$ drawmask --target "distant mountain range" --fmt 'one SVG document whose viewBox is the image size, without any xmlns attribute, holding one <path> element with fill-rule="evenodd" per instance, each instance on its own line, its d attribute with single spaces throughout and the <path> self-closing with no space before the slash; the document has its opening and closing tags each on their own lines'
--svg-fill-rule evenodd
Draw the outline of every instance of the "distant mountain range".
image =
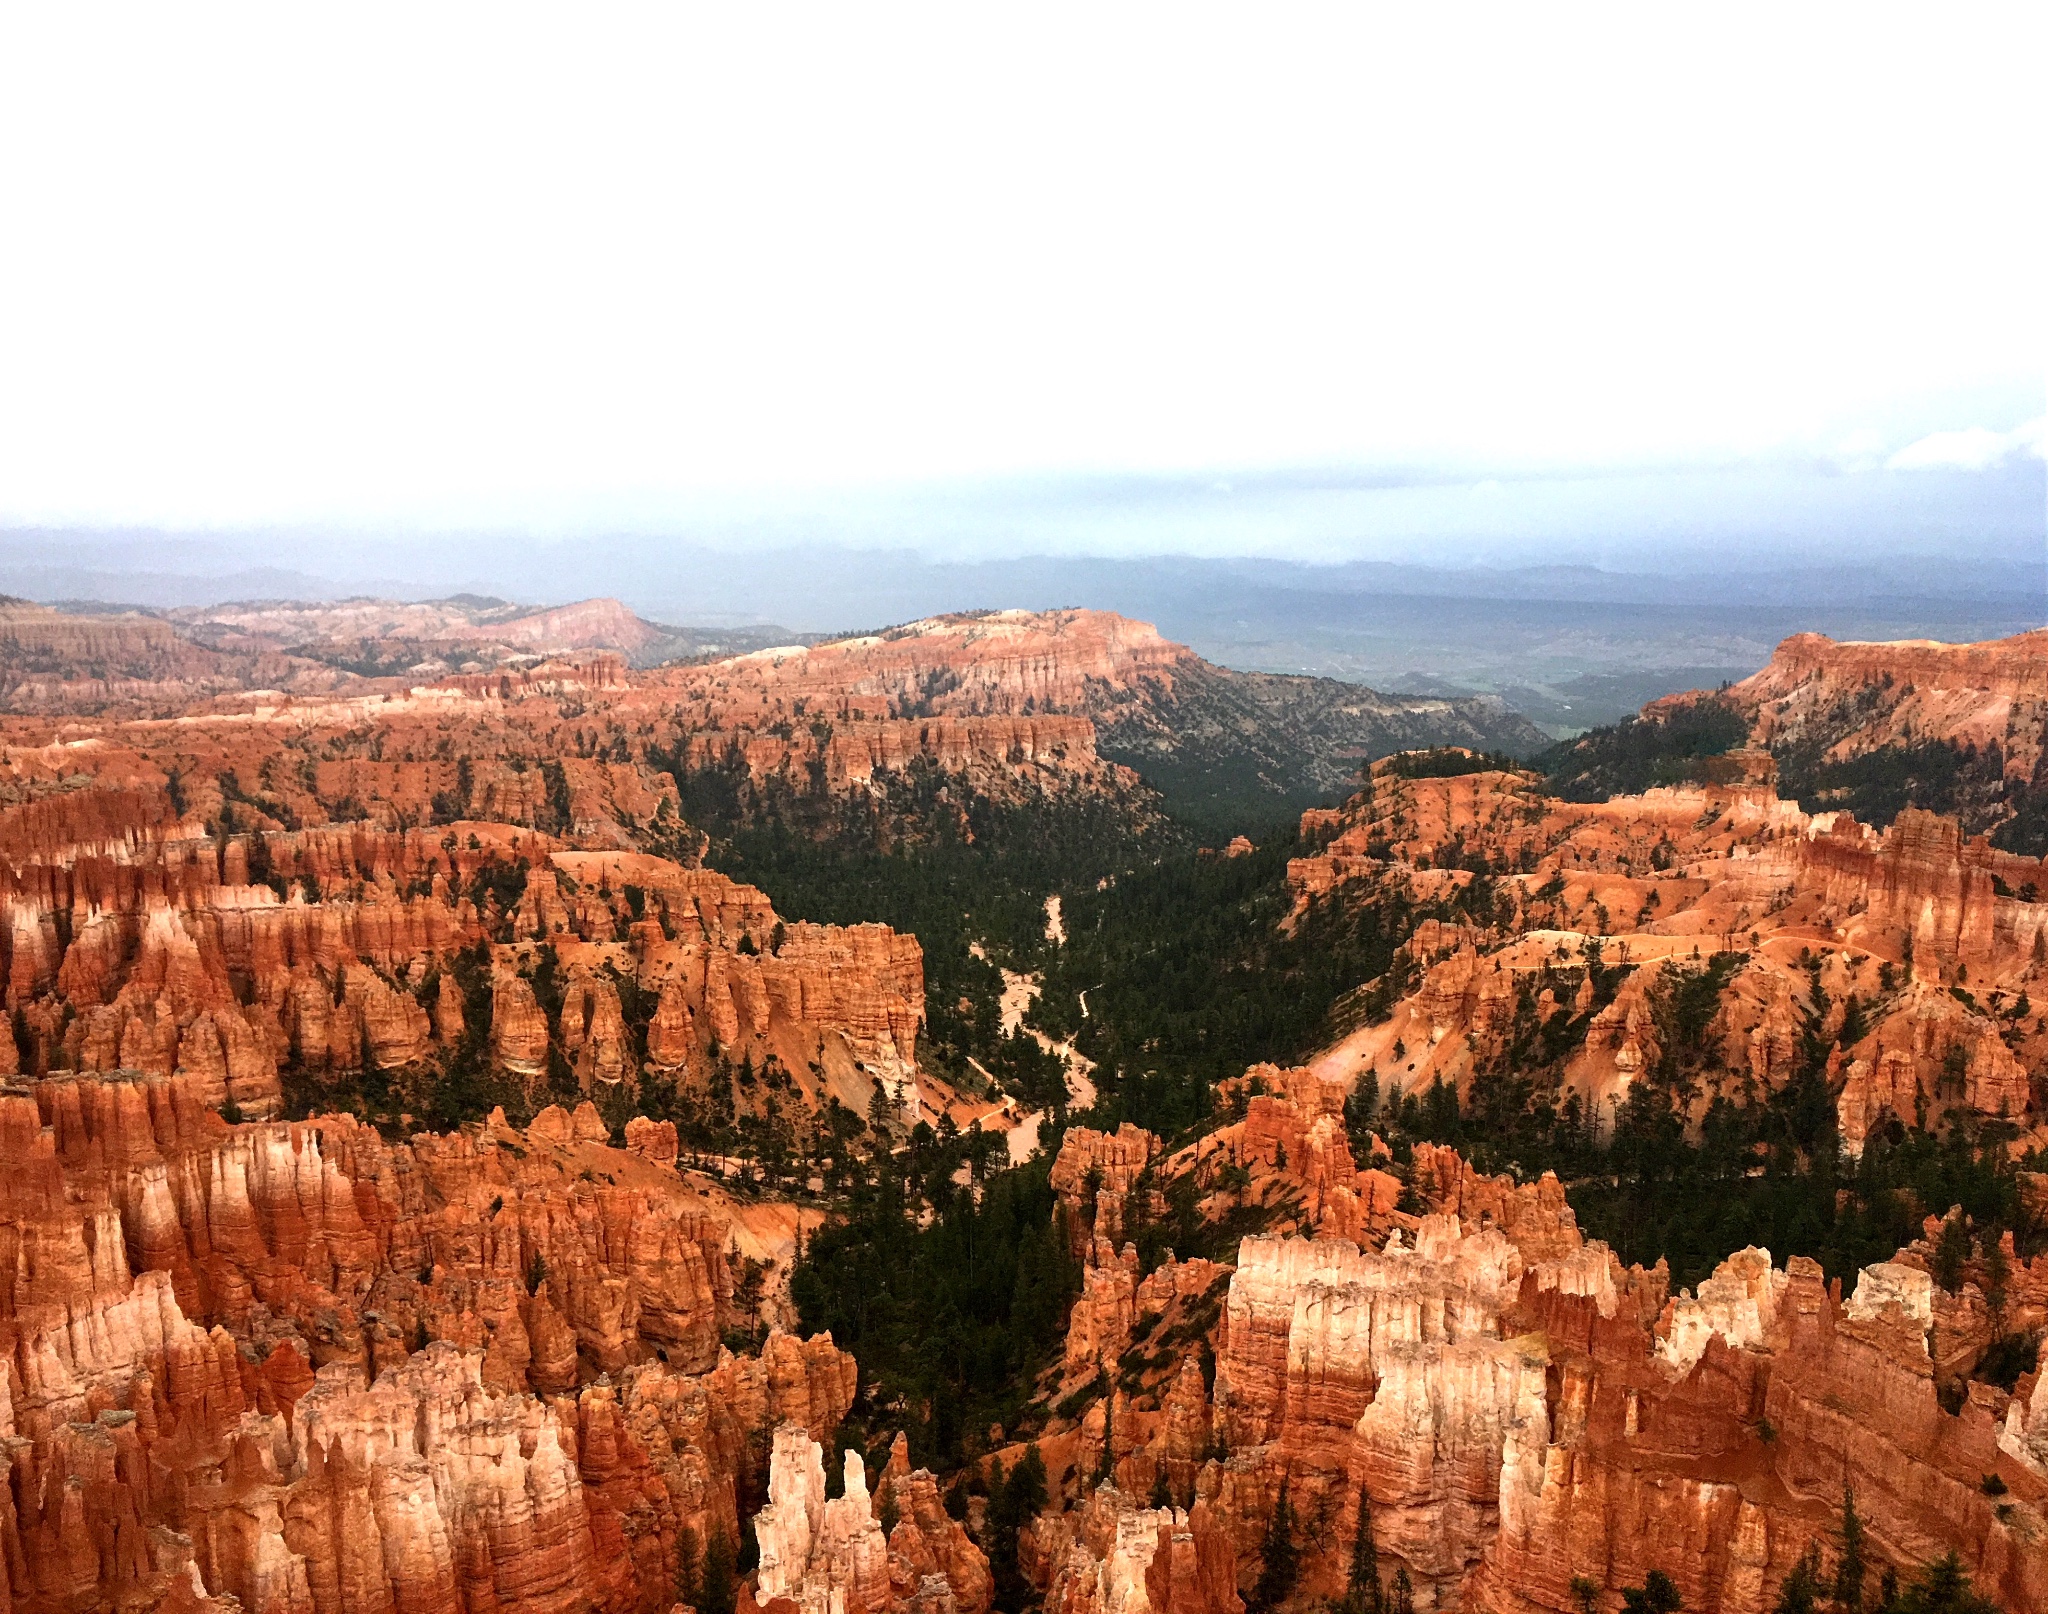
<svg viewBox="0 0 2048 1614">
<path fill-rule="evenodd" d="M 1935 638 L 1964 643 L 2002 637 L 2048 622 L 2043 562 L 2023 545 L 1929 541 L 1929 553 L 1876 552 L 1843 539 L 1835 555 L 1788 547 L 1783 558 L 1724 563 L 1703 548 L 1644 543 L 1625 564 L 1311 564 L 1260 558 L 1038 556 L 940 563 L 911 547 L 856 549 L 825 542 L 717 546 L 635 537 L 551 541 L 439 538 L 426 545 L 376 538 L 346 545 L 171 535 L 0 532 L 0 587 L 28 597 L 220 614 L 221 602 L 292 599 L 337 608 L 353 597 L 457 604 L 468 595 L 562 599 L 564 579 L 621 600 L 665 638 L 627 651 L 637 663 L 806 640 L 973 607 L 1097 608 L 1152 622 L 1214 663 L 1244 670 L 1312 674 L 1415 695 L 1495 694 L 1558 737 L 1620 719 L 1659 695 L 1748 677 L 1790 633 L 1815 630 L 1842 639 Z M 450 624 L 458 639 L 491 624 L 482 617 Z"/>
</svg>

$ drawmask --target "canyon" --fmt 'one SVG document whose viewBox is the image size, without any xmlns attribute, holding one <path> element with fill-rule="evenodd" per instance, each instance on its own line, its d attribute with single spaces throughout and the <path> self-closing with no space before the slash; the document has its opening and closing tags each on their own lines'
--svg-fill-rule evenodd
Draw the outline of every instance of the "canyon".
<svg viewBox="0 0 2048 1614">
<path fill-rule="evenodd" d="M 716 1187 L 680 1174 L 658 1147 L 612 1149 L 592 1107 L 545 1110 L 522 1132 L 495 1115 L 472 1132 L 393 1143 L 344 1116 L 303 1123 L 222 1121 L 192 1077 L 127 1074 L 54 1077 L 0 1096 L 5 1151 L 4 1423 L 9 1471 L 0 1523 L 0 1586 L 10 1608 L 239 1605 L 248 1610 L 665 1607 L 673 1594 L 678 1532 L 736 1538 L 741 1498 L 764 1480 L 751 1432 L 778 1421 L 829 1432 L 851 1402 L 856 1367 L 827 1340 L 771 1332 L 756 1353 L 737 1358 L 720 1341 L 735 1315 L 730 1209 Z"/>
<path fill-rule="evenodd" d="M 1463 1090 L 1532 1034 L 1579 1020 L 1578 1041 L 1563 1065 L 1563 1088 L 1593 1106 L 1618 1106 L 1666 1050 L 1670 990 L 1719 968 L 1715 1071 L 1692 1097 L 1695 1119 L 1719 1096 L 1780 1088 L 1792 1076 L 1802 1035 L 1850 1036 L 1829 1055 L 1841 1134 L 1853 1150 L 1885 1116 L 1917 1125 L 1949 1109 L 2038 1128 L 2048 1096 L 2035 1076 L 2048 1056 L 2048 1031 L 2030 996 L 2048 984 L 2048 905 L 2037 900 L 2043 865 L 1963 836 L 1955 821 L 1909 808 L 1881 833 L 1840 812 L 1809 814 L 1775 796 L 1767 754 L 1743 753 L 1749 782 L 1664 788 L 1584 806 L 1545 797 L 1535 776 L 1487 769 L 1448 778 L 1404 779 L 1393 764 L 1374 770 L 1371 792 L 1309 821 L 1323 844 L 1289 867 L 1298 918 L 1313 904 L 1402 897 L 1485 909 L 1416 926 L 1395 976 L 1379 983 L 1384 1011 L 1324 1052 L 1317 1068 L 1334 1079 L 1374 1078 L 1415 1092 L 1439 1080 Z"/>
<path fill-rule="evenodd" d="M 1921 640 L 1886 643 L 1838 642 L 1810 632 L 1786 638 L 1759 672 L 1716 691 L 1692 691 L 1655 700 L 1630 722 L 1585 736 L 1554 762 L 1553 783 L 1578 800 L 1721 773 L 1731 743 L 1766 749 L 1776 758 L 1788 793 L 1814 812 L 1846 807 L 1881 824 L 1909 804 L 1956 817 L 1969 834 L 1988 833 L 2002 849 L 2038 856 L 2048 852 L 2042 737 L 2048 716 L 2042 673 L 2048 637 L 2038 630 L 1980 644 L 1950 644 Z"/>
<path fill-rule="evenodd" d="M 1845 1494 L 1863 1521 L 1873 1592 L 1882 1563 L 1909 1567 L 1953 1546 L 2000 1607 L 2038 1608 L 2048 1589 L 2040 1510 L 2048 1492 L 2031 1371 L 2010 1395 L 1978 1382 L 1953 1409 L 1936 1396 L 1940 1358 L 1987 1328 L 1981 1262 L 1953 1296 L 1930 1280 L 1927 1242 L 1866 1270 L 1847 1296 L 1808 1259 L 1735 1251 L 1694 1294 L 1582 1237 L 1555 1177 L 1524 1183 L 1477 1174 L 1452 1151 L 1416 1147 L 1413 1212 L 1398 1210 L 1381 1167 L 1355 1168 L 1339 1119 L 1344 1089 L 1308 1070 L 1268 1070 L 1244 1120 L 1169 1157 L 1154 1138 L 1070 1132 L 1060 1162 L 1066 1180 L 1100 1182 L 1098 1205 L 1070 1200 L 1078 1220 L 1130 1218 L 1135 1196 L 1191 1173 L 1208 1196 L 1251 1193 L 1292 1208 L 1286 1230 L 1245 1238 L 1232 1268 L 1170 1260 L 1140 1279 L 1110 1233 L 1095 1238 L 1075 1327 L 1089 1333 L 1067 1372 L 1084 1376 L 1119 1358 L 1130 1368 L 1082 1426 L 1070 1472 L 1102 1478 L 1073 1512 L 1038 1522 L 1038 1571 L 1053 1606 L 1237 1611 L 1264 1537 L 1283 1491 L 1303 1530 L 1298 1596 L 1344 1596 L 1361 1508 L 1367 1509 L 1382 1573 L 1406 1577 L 1418 1608 L 1571 1610 L 1581 1579 L 1604 1595 L 1663 1571 L 1692 1610 L 1765 1611 L 1814 1542 L 1836 1557 Z M 1171 1349 L 1185 1299 L 1221 1284 L 1211 1363 Z M 2012 1301 L 2037 1325 L 2048 1305 L 2048 1266 L 2015 1262 Z M 1227 1165 L 1251 1166 L 1251 1187 L 1229 1187 Z M 1150 1177 L 1118 1170 L 1141 1155 L 1157 1162 Z"/>
<path fill-rule="evenodd" d="M 988 1557 L 897 1435 L 874 1480 L 849 1448 L 839 1494 L 827 1495 L 821 1456 L 853 1404 L 860 1367 L 829 1339 L 771 1331 L 742 1356 L 720 1343 L 735 1308 L 729 1203 L 645 1136 L 616 1149 L 590 1107 L 393 1145 L 350 1119 L 225 1124 L 184 1077 L 85 1077 L 0 1096 L 7 1155 L 6 1452 L 0 1583 L 11 1608 L 209 1606 L 230 1596 L 247 1610 L 667 1607 L 684 1545 L 754 1535 L 759 1559 L 740 1595 L 816 1613 L 989 1609 Z M 1866 1270 L 1847 1294 L 1804 1258 L 1735 1251 L 1694 1294 L 1582 1237 L 1557 1181 L 1485 1177 L 1451 1151 L 1417 1147 L 1406 1210 L 1382 1153 L 1356 1167 L 1340 1119 L 1344 1090 L 1311 1070 L 1265 1068 L 1241 1119 L 1175 1152 L 1141 1130 L 1067 1132 L 1054 1170 L 1064 1218 L 1085 1254 L 1061 1386 L 1110 1381 L 1078 1417 L 1040 1433 L 1053 1496 L 1022 1532 L 1021 1561 L 1049 1608 L 1240 1611 L 1281 1494 L 1304 1525 L 1297 1596 L 1342 1596 L 1362 1507 L 1384 1572 L 1405 1579 L 1419 1609 L 1571 1610 L 1579 1579 L 1610 1590 L 1666 1573 L 1692 1609 L 1761 1611 L 1853 1495 L 1871 1573 L 1958 1549 L 1979 1587 L 2010 1609 L 2047 1597 L 2048 1399 L 2032 1370 L 2008 1394 L 1978 1381 L 1951 1407 L 1938 1394 L 1942 1366 L 1988 1330 L 1981 1260 L 1953 1295 L 1932 1281 L 1926 1241 Z M 1185 1177 L 1205 1202 L 1254 1199 L 1282 1213 L 1223 1262 L 1169 1255 L 1148 1273 L 1123 1241 Z M 2048 1270 L 2013 1259 L 2008 1302 L 2021 1322 L 2048 1321 Z"/>
<path fill-rule="evenodd" d="M 2048 916 L 2042 860 L 1997 842 L 2040 767 L 2043 635 L 1986 646 L 1845 646 L 1803 635 L 1725 700 L 1745 731 L 1667 783 L 1574 801 L 1531 765 L 1528 726 L 1484 702 L 1435 702 L 1214 668 L 1144 624 L 1092 611 L 961 613 L 849 638 L 666 660 L 676 636 L 603 600 L 549 611 L 461 600 L 97 616 L 0 607 L 0 1161 L 0 1614 L 119 1608 L 258 1614 L 1017 1614 L 1263 1614 L 1314 1609 L 1608 1614 L 1656 1571 L 1706 1614 L 1766 1614 L 1815 1562 L 1834 1576 L 1852 1508 L 1869 1591 L 1949 1553 L 2001 1609 L 2048 1608 L 2048 1112 Z M 1378 926 L 1393 944 L 1378 976 L 1348 980 L 1312 1042 L 1203 1087 L 1196 1119 L 1142 1125 L 1151 1065 L 1090 1065 L 1075 1029 L 1039 1031 L 1021 944 L 973 941 L 975 965 L 1001 985 L 982 1055 L 1013 1040 L 1065 1065 L 1030 1112 L 979 1059 L 972 1093 L 930 1057 L 934 1026 L 966 1017 L 914 930 L 810 910 L 720 867 L 740 831 L 780 837 L 850 884 L 981 840 L 996 819 L 1130 832 L 1128 865 L 1057 890 L 1035 844 L 1019 922 L 1038 963 L 1080 944 L 1075 914 L 1169 860 L 1189 891 L 1271 870 L 1272 887 L 1167 925 L 1269 924 L 1274 950 Z M 1734 1117 L 1787 1114 L 1821 1138 L 1847 1204 L 1858 1163 L 1943 1147 L 2012 1194 L 1998 1220 L 1928 1197 L 1927 1176 L 1883 1191 L 1908 1226 L 1875 1255 L 1720 1245 L 1697 1267 L 1645 1256 L 1585 1208 L 1622 1157 L 1592 1155 L 1648 1115 L 1700 1150 Z M 1004 1405 L 962 1431 L 947 1390 L 816 1324 L 818 1241 L 879 1205 L 921 1260 L 996 1261 L 974 1238 L 1044 1241 L 1016 1278 L 1017 1313 L 1052 1317 Z M 1907 802 L 1877 822 L 1791 794 L 1783 773 L 1916 746 L 1932 734 L 1996 752 L 2018 805 L 1992 823 Z M 1418 1113 L 1497 1117 L 1500 1100 L 1568 1118 L 1579 1176 L 1526 1167 L 1479 1123 L 1456 1148 L 1423 1136 Z M 1731 1184 L 1799 1166 L 1821 1145 L 1776 1141 L 1741 1157 Z M 1204 851 L 1182 818 L 1262 812 Z M 929 1320 L 963 1358 L 977 1318 Z"/>
</svg>

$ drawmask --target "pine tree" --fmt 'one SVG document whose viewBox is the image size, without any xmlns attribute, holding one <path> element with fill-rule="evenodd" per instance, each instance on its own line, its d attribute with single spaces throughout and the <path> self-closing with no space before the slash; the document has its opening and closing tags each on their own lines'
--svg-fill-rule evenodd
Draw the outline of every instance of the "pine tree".
<svg viewBox="0 0 2048 1614">
<path fill-rule="evenodd" d="M 1393 1582 L 1390 1609 L 1390 1614 L 1413 1614 L 1413 1585 L 1406 1566 L 1397 1569 Z"/>
<path fill-rule="evenodd" d="M 1587 1576 L 1574 1576 L 1570 1583 L 1570 1591 L 1582 1614 L 1596 1614 L 1598 1597 L 1600 1588 L 1597 1583 Z"/>
<path fill-rule="evenodd" d="M 1863 1527 L 1855 1507 L 1853 1488 L 1845 1488 L 1841 1516 L 1841 1555 L 1834 1580 L 1834 1598 L 1848 1614 L 1862 1614 L 1865 1565 L 1863 1546 Z"/>
<path fill-rule="evenodd" d="M 1373 1532 L 1369 1493 L 1361 1486 L 1359 1498 L 1358 1516 L 1350 1569 L 1346 1602 L 1348 1614 L 1382 1614 L 1383 1593 L 1379 1577 L 1376 1541 Z"/>
<path fill-rule="evenodd" d="M 700 1614 L 736 1614 L 736 1556 L 733 1544 L 721 1525 L 713 1529 L 703 1560 L 698 1606 Z"/>
<path fill-rule="evenodd" d="M 1996 1606 L 1973 1590 L 1969 1578 L 1954 1550 L 1950 1549 L 1942 1558 L 1924 1567 L 1913 1583 L 1898 1597 L 1895 1607 L 1903 1614 L 1998 1614 Z"/>
<path fill-rule="evenodd" d="M 1971 1244 L 1960 1208 L 1944 1220 L 1936 1245 L 1932 1265 L 1935 1281 L 1950 1294 L 1959 1293 Z"/>
<path fill-rule="evenodd" d="M 1647 1573 L 1643 1586 L 1622 1589 L 1622 1595 L 1625 1614 L 1677 1614 L 1683 1607 L 1681 1595 L 1667 1574 L 1656 1568 Z"/>
<path fill-rule="evenodd" d="M 678 1602 L 694 1607 L 698 1607 L 701 1594 L 698 1545 L 695 1531 L 686 1524 L 677 1531 L 675 1594 Z"/>
<path fill-rule="evenodd" d="M 1005 1478 L 999 1461 L 993 1465 L 987 1518 L 990 1535 L 989 1558 L 997 1608 L 1013 1614 L 1031 1599 L 1032 1589 L 1020 1570 L 1018 1558 L 1018 1531 L 1044 1508 L 1048 1498 L 1047 1472 L 1037 1446 L 1030 1446 Z"/>
<path fill-rule="evenodd" d="M 1293 1589 L 1299 1570 L 1299 1548 L 1295 1539 L 1295 1517 L 1284 1477 L 1261 1546 L 1261 1570 L 1247 1603 L 1255 1614 L 1268 1614 L 1282 1605 Z"/>
<path fill-rule="evenodd" d="M 2002 1232 L 1996 1227 L 1992 1227 L 1984 1234 L 1986 1285 L 1985 1296 L 1996 1326 L 2003 1328 L 2005 1311 L 2009 1297 L 2010 1264 L 2004 1253 Z"/>
<path fill-rule="evenodd" d="M 1167 1471 L 1163 1462 L 1156 1467 L 1150 1502 L 1152 1509 L 1170 1509 L 1175 1506 Z"/>
<path fill-rule="evenodd" d="M 1095 1477 L 1097 1485 L 1113 1482 L 1115 1464 L 1113 1410 L 1115 1392 L 1113 1388 L 1104 1399 L 1103 1446 Z M 1103 1372 L 1098 1366 L 1098 1374 Z"/>
<path fill-rule="evenodd" d="M 1775 1614 L 1815 1614 L 1822 1591 L 1818 1543 L 1811 1543 L 1808 1550 L 1783 1581 Z"/>
</svg>

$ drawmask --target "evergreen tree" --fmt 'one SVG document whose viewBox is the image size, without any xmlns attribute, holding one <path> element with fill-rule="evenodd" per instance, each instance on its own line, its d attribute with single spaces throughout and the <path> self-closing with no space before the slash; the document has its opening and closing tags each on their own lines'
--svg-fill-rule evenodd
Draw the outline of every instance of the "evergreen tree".
<svg viewBox="0 0 2048 1614">
<path fill-rule="evenodd" d="M 1355 1148 L 1362 1152 L 1366 1147 L 1379 1107 L 1378 1077 L 1376 1072 L 1367 1071 L 1359 1079 L 1345 1101 L 1344 1110 L 1347 1131 Z"/>
<path fill-rule="evenodd" d="M 1005 1499 L 1008 1510 L 1021 1524 L 1036 1516 L 1046 1505 L 1048 1498 L 1047 1472 L 1039 1448 L 1034 1444 L 1027 1449 L 1005 1483 Z"/>
<path fill-rule="evenodd" d="M 1373 1532 L 1369 1493 L 1361 1486 L 1346 1602 L 1348 1614 L 1381 1614 L 1384 1599 L 1379 1577 L 1376 1541 Z"/>
<path fill-rule="evenodd" d="M 675 1591 L 676 1601 L 697 1608 L 701 1594 L 698 1542 L 695 1531 L 687 1524 L 680 1527 L 677 1533 Z"/>
<path fill-rule="evenodd" d="M 1582 1614 L 1595 1614 L 1599 1592 L 1599 1585 L 1587 1576 L 1574 1576 L 1570 1583 L 1570 1591 Z"/>
<path fill-rule="evenodd" d="M 1936 1282 L 1945 1290 L 1952 1294 L 1958 1293 L 1962 1284 L 1965 1264 L 1970 1252 L 1970 1242 L 1961 1211 L 1957 1210 L 1945 1220 L 1936 1244 L 1932 1266 Z"/>
<path fill-rule="evenodd" d="M 1641 1587 L 1623 1588 L 1622 1595 L 1625 1614 L 1675 1614 L 1684 1607 L 1682 1597 L 1675 1585 L 1663 1571 L 1652 1568 Z"/>
<path fill-rule="evenodd" d="M 1115 1392 L 1113 1387 L 1104 1398 L 1103 1446 L 1095 1477 L 1096 1485 L 1113 1483 L 1115 1466 L 1113 1409 Z M 1099 1364 L 1097 1376 L 1107 1383 L 1107 1375 Z"/>
<path fill-rule="evenodd" d="M 1171 1509 L 1174 1505 L 1174 1500 L 1167 1471 L 1163 1463 L 1156 1467 L 1150 1502 L 1150 1506 L 1155 1509 Z"/>
<path fill-rule="evenodd" d="M 1815 1614 L 1822 1591 L 1818 1543 L 1811 1543 L 1807 1552 L 1784 1580 L 1776 1606 L 1776 1614 Z"/>
<path fill-rule="evenodd" d="M 1247 1604 L 1255 1614 L 1268 1614 L 1283 1604 L 1293 1588 L 1299 1572 L 1299 1548 L 1295 1538 L 1295 1516 L 1288 1492 L 1288 1481 L 1284 1477 L 1261 1544 L 1261 1569 Z"/>
<path fill-rule="evenodd" d="M 1987 1231 L 1983 1240 L 1985 1255 L 1986 1287 L 1985 1295 L 1996 1326 L 2002 1327 L 2009 1297 L 2010 1263 L 2005 1255 L 2001 1231 L 1995 1227 Z"/>
<path fill-rule="evenodd" d="M 1413 1614 L 1413 1584 L 1405 1565 L 1398 1568 L 1394 1577 L 1390 1605 L 1390 1614 Z"/>
<path fill-rule="evenodd" d="M 1834 1580 L 1834 1598 L 1848 1614 L 1862 1614 L 1865 1567 L 1862 1524 L 1855 1507 L 1853 1488 L 1845 1488 L 1841 1516 L 1841 1555 Z"/>
<path fill-rule="evenodd" d="M 714 1528 L 704 1554 L 697 1606 L 700 1614 L 735 1614 L 737 1585 L 735 1549 L 722 1525 Z"/>
<path fill-rule="evenodd" d="M 1951 1549 L 1940 1559 L 1926 1566 L 1895 1603 L 1898 1614 L 2000 1614 L 1995 1605 L 1974 1591 L 1955 1551 Z"/>
<path fill-rule="evenodd" d="M 996 1606 L 1006 1614 L 1015 1614 L 1032 1599 L 1032 1589 L 1020 1570 L 1018 1542 L 1020 1529 L 1043 1509 L 1048 1499 L 1047 1473 L 1037 1446 L 1029 1447 L 1005 1479 L 999 1462 L 993 1466 L 988 1513 L 990 1571 L 994 1583 Z"/>
</svg>

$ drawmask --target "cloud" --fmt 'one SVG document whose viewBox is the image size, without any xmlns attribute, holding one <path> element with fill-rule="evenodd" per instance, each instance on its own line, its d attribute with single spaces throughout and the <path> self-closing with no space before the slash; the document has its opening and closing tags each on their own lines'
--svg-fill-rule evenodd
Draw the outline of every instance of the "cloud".
<svg viewBox="0 0 2048 1614">
<path fill-rule="evenodd" d="M 2048 442 L 2048 417 L 2040 417 L 2004 433 L 1979 426 L 1933 433 L 1892 454 L 1886 465 L 1893 470 L 1956 469 L 1979 471 L 1995 468 L 2018 455 L 2046 458 L 2043 442 Z"/>
</svg>

